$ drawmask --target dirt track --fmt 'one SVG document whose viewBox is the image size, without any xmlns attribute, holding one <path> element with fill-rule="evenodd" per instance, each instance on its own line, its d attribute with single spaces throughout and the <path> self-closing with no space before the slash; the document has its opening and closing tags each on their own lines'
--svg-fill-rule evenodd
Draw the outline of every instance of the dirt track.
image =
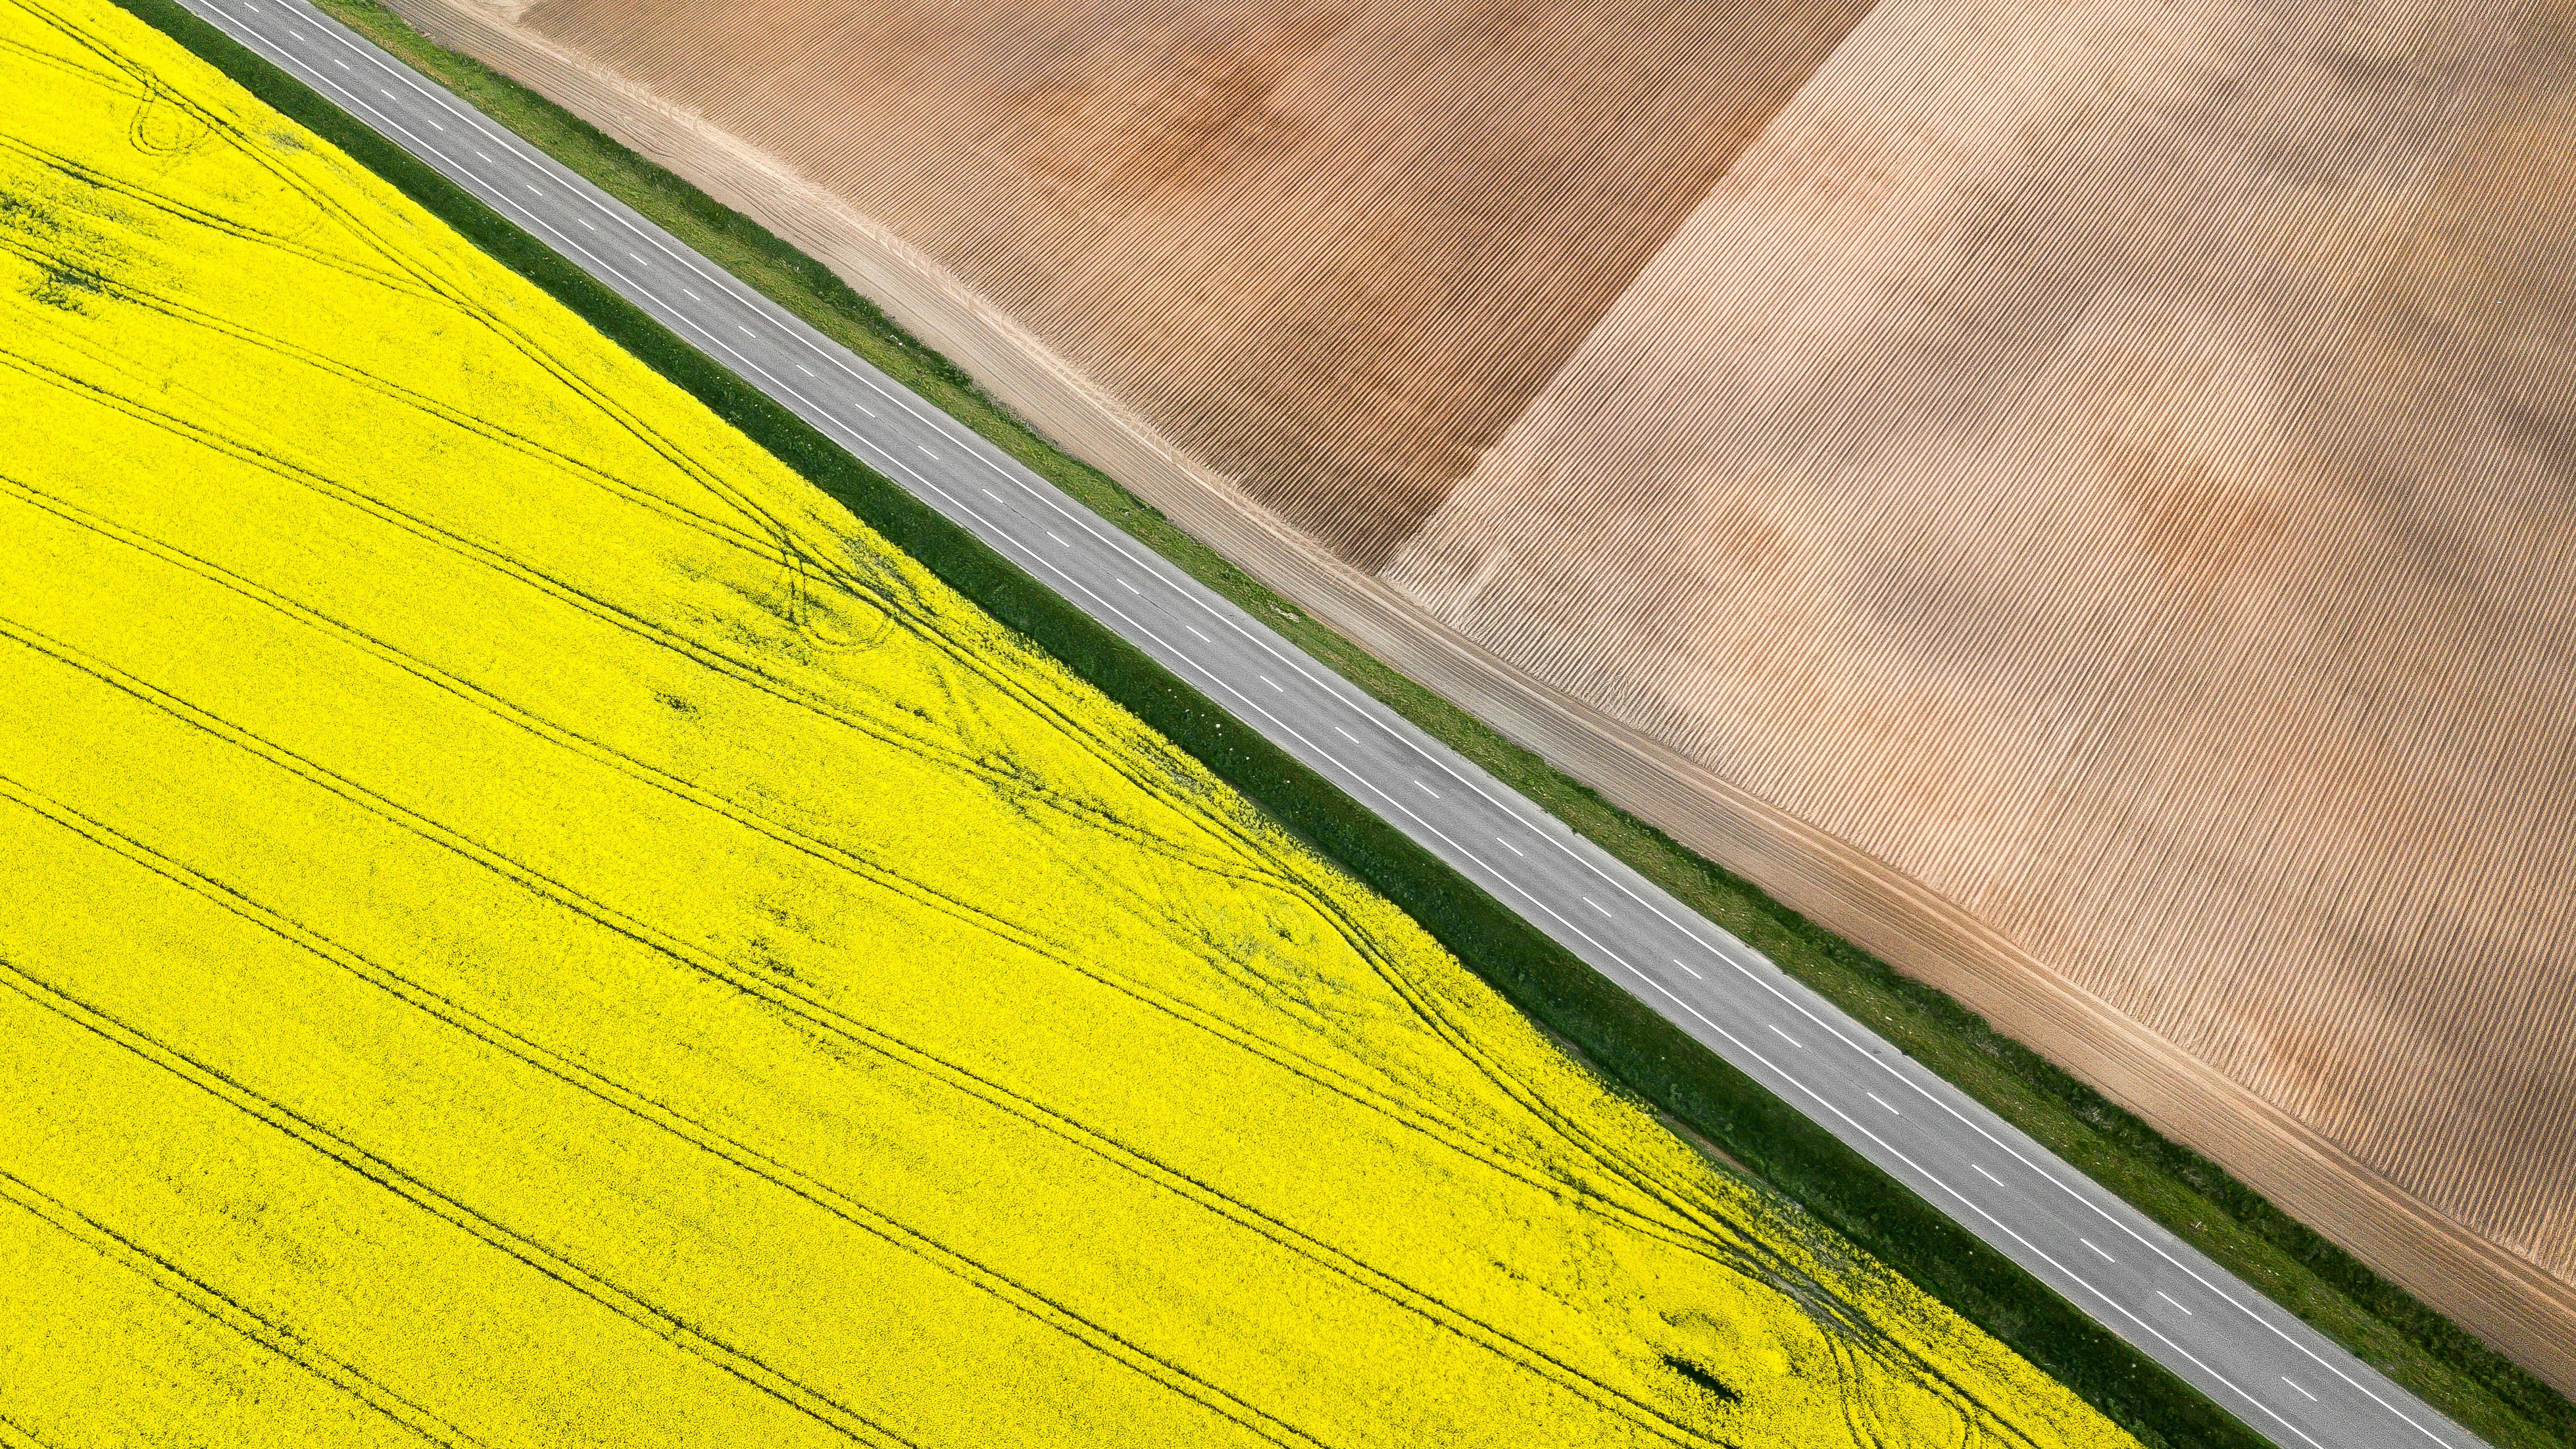
<svg viewBox="0 0 2576 1449">
<path fill-rule="evenodd" d="M 1166 394 L 1086 359 L 1102 346 L 1170 379 L 1179 331 L 1113 332 L 979 288 L 972 250 L 888 233 L 874 172 L 823 174 L 867 213 L 777 177 L 656 101 L 491 29 L 449 32 L 814 248 L 1047 426 L 1326 617 L 1638 811 L 1971 1004 L 2219 1160 L 2564 1385 L 2576 1385 L 2574 1134 L 2576 758 L 2562 661 L 2576 656 L 2570 585 L 2576 247 L 2568 213 L 2569 47 L 2563 10 L 2499 18 L 2410 6 L 2335 25 L 2212 3 L 2145 18 L 2101 2 L 2050 12 L 1924 0 L 1882 5 L 1685 218 L 1617 300 L 1567 304 L 1545 334 L 1563 366 L 1472 395 L 1362 369 L 1363 431 L 1402 431 L 1408 397 L 1452 402 L 1449 449 L 1491 439 L 1462 483 L 1413 454 L 1406 486 L 1353 482 L 1332 508 L 1306 479 L 1343 477 L 1279 441 L 1324 423 L 1281 411 L 1259 472 L 1174 423 Z M 1347 403 L 1346 354 L 1289 325 L 1227 362 Z M 1602 319 L 1579 344 L 1562 330 L 1587 305 Z"/>
</svg>

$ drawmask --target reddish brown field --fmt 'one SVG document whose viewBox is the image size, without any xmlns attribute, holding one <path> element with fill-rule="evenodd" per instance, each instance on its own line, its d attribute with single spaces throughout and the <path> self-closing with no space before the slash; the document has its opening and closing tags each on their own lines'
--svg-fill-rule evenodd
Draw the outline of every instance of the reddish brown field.
<svg viewBox="0 0 2576 1449">
<path fill-rule="evenodd" d="M 1994 1017 L 2565 1385 L 2576 1376 L 2576 708 L 2576 28 L 2565 0 L 2273 5 L 2253 0 L 1908 0 L 1780 6 L 1447 3 L 714 6 L 699 0 L 547 0 L 518 18 L 426 0 L 463 40 L 821 255 L 968 362 L 990 386 L 1280 586 L 1626 804 Z"/>
<path fill-rule="evenodd" d="M 1541 384 L 1865 6 L 1857 0 L 1714 7 L 1688 0 L 1442 0 L 1401 6 L 1310 0 L 1115 1 L 713 5 L 696 0 L 542 0 L 522 23 L 784 160 L 936 260 L 1192 454 L 1345 556 L 1372 565 L 1412 529 Z"/>
</svg>

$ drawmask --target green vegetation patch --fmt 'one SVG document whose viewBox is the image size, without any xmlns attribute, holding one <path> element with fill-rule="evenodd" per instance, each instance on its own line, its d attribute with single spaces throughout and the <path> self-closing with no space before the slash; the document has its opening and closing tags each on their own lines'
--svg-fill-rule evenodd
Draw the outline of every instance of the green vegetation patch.
<svg viewBox="0 0 2576 1449">
<path fill-rule="evenodd" d="M 2481 1437 L 2507 1449 L 2576 1447 L 2576 1405 L 2206 1161 L 2165 1138 L 1974 1014 L 1800 917 L 1504 738 L 1292 606 L 1098 471 L 1055 448 L 821 264 L 586 123 L 472 59 L 441 48 L 373 0 L 316 0 L 323 7 L 964 423 L 1749 944 L 1901 1048 Z M 1598 1066 L 2054 1374 L 2143 1437 L 2163 1444 L 2261 1442 L 2249 1431 L 1028 576 L 843 452 L 443 179 L 166 0 L 124 2 L 353 154 L 616 338 L 849 505 L 953 586 L 1033 638 L 1411 912 L 1544 1025 Z"/>
</svg>

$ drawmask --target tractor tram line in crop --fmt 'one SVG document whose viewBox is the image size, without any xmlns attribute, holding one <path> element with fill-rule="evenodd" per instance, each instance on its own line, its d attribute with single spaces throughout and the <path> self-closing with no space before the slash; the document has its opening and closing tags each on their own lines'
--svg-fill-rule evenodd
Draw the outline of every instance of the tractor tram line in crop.
<svg viewBox="0 0 2576 1449">
<path fill-rule="evenodd" d="M 0 146 L 0 403 L 33 422 L 0 447 L 12 569 L 0 572 L 0 876 L 0 1263 L 20 1297 L 0 1320 L 0 1420 L 8 1443 L 1065 1443 L 2009 1443 L 2075 1449 L 2131 1443 L 2095 1406 L 1848 1241 L 1720 1168 L 1567 1055 L 1430 930 L 1294 832 L 1316 800 L 1464 900 L 1457 878 L 1301 769 L 1285 812 L 1192 754 L 1208 709 L 1112 635 L 851 460 L 414 162 L 164 0 L 0 0 L 0 87 L 23 95 Z M 1126 692 L 1127 705 L 1031 641 L 1054 637 Z M 1634 1006 L 1552 947 L 1545 968 Z M 1519 952 L 1543 939 L 1475 894 Z M 1228 717 L 1221 749 L 1269 751 Z"/>
<path fill-rule="evenodd" d="M 1335 679 L 1286 641 L 824 337 L 384 52 L 297 0 L 182 0 L 189 8 L 448 177 L 1065 596 L 1360 801 L 1677 1025 L 2270 1439 L 2313 1449 L 2466 1449 L 2472 1438 L 1825 1002 L 1419 730 Z"/>
</svg>

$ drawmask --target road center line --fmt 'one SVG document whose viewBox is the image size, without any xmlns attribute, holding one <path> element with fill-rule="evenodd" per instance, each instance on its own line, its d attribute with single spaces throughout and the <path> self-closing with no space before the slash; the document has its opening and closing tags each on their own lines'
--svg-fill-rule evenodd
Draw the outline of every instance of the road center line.
<svg viewBox="0 0 2576 1449">
<path fill-rule="evenodd" d="M 1995 1141 L 1996 1145 L 2039 1172 L 2052 1183 L 2084 1203 L 2086 1207 L 2112 1221 L 2119 1230 L 2127 1232 L 2160 1256 L 2173 1261 L 2177 1268 L 2193 1277 L 2196 1281 L 2200 1281 L 2223 1301 L 2228 1303 L 2253 1318 L 2265 1328 L 2317 1363 L 2327 1371 L 2342 1379 L 2355 1390 L 2438 1444 L 2449 1444 L 2448 1440 L 2442 1436 L 2438 1435 L 2411 1416 L 2375 1392 L 2367 1385 L 2355 1380 L 2351 1374 L 2344 1371 L 2341 1367 L 2322 1357 L 2313 1349 L 2293 1339 L 2282 1329 L 2248 1308 L 2233 1296 L 2206 1281 L 2199 1272 L 2188 1264 L 2174 1259 L 2174 1254 L 2152 1240 L 2144 1237 L 2137 1228 L 2113 1218 L 2102 1206 L 2079 1193 L 2069 1184 L 2057 1179 L 2055 1175 L 2028 1162 L 2027 1158 L 2010 1144 L 1996 1139 L 1993 1132 L 1989 1131 L 1984 1124 L 1966 1117 L 1960 1113 L 1959 1109 L 1951 1104 L 1931 1095 L 1929 1091 L 1920 1084 L 1909 1080 L 1907 1084 L 1955 1116 L 1960 1116 L 1963 1124 L 1972 1130 Z M 2103 1300 L 2105 1307 L 2138 1324 L 2141 1329 L 2169 1345 L 2181 1356 L 2207 1372 L 2219 1382 L 2241 1395 L 2267 1416 L 2280 1424 L 2301 1439 L 2313 1444 L 2317 1442 L 2314 1438 L 2282 1418 L 2229 1380 L 2222 1374 L 2217 1373 L 2179 1344 L 2175 1344 L 2164 1334 L 2117 1303 L 2110 1300 L 2097 1289 L 2077 1277 L 2075 1283 L 2094 1296 Z M 403 83 L 427 98 L 429 104 L 439 106 L 449 114 L 459 119 L 477 134 L 488 136 L 492 134 L 495 128 L 478 113 L 465 108 L 454 98 L 429 86 L 400 66 L 381 61 L 374 51 L 370 50 L 361 52 L 373 65 L 402 78 Z M 866 386 L 873 389 L 895 401 L 916 416 L 925 416 L 922 409 L 904 401 L 898 394 L 888 391 L 887 387 L 853 368 L 851 363 L 800 336 L 798 340 L 816 349 L 817 355 L 822 356 Z M 676 263 L 702 276 L 709 276 L 708 272 L 694 263 L 685 254 L 672 251 L 673 243 L 669 243 L 647 228 L 627 219 L 612 210 L 609 214 L 617 219 L 620 223 L 644 238 L 659 251 L 671 256 Z M 1489 800 L 1494 800 L 1491 792 L 1485 790 L 1473 779 L 1458 776 L 1458 772 L 1444 760 L 1426 750 L 1424 746 L 1399 730 L 1395 730 L 1402 742 L 1417 753 L 1422 754 L 1431 759 L 1435 767 L 1443 772 L 1457 778 L 1461 778 L 1468 787 L 1485 796 Z M 1227 617 L 1206 599 L 1199 599 L 1200 607 L 1209 609 L 1212 616 L 1222 620 L 1226 625 L 1245 635 L 1247 639 L 1257 647 L 1268 651 L 1278 656 L 1279 652 L 1266 638 L 1245 628 L 1241 623 Z M 1556 841 L 1560 848 L 1565 850 L 1585 867 L 1611 881 L 1615 887 L 1636 897 L 1637 893 L 1624 881 L 1609 875 L 1601 866 L 1575 851 L 1565 841 Z M 1076 517 L 1067 511 L 1064 503 L 1048 493 L 1004 472 L 1001 476 L 1010 477 L 1014 485 L 1027 491 L 1045 505 L 1054 508 L 1061 514 L 1069 518 Z M 1961 1198 L 1961 1206 L 1993 1223 L 1997 1230 L 2018 1240 L 2021 1236 L 1978 1205 Z M 1923 1170 L 1890 1144 L 1886 1143 L 1865 1128 L 1860 1128 L 1856 1122 L 1852 1126 L 1875 1141 L 1879 1142 L 1908 1166 L 1913 1168 L 1920 1174 Z M 325 40 L 358 51 L 360 43 L 341 34 L 334 28 L 326 33 Z M 1696 940 L 1698 936 L 1687 927 L 1682 927 L 1650 899 L 1641 900 L 1652 911 Z M 1124 556 L 1133 557 L 1133 545 L 1127 544 L 1120 540 L 1112 540 L 1104 539 L 1104 543 L 1114 551 Z M 1352 703 L 1342 690 L 1319 680 L 1318 684 L 1327 694 L 1346 704 Z M 1754 1053 L 1731 1034 L 1716 1026 L 1712 1022 L 1707 1024 L 1716 1031 L 1745 1050 L 1757 1060 L 1760 1060 L 1759 1053 Z M 1096 536 L 1100 536 L 1100 528 L 1089 521 L 1075 518 L 1075 525 L 1083 528 Z M 1956 1197 L 1956 1192 L 1938 1179 L 1924 1173 L 1926 1179 L 1946 1193 Z M 931 427 L 939 429 L 946 436 L 953 425 L 945 418 L 930 422 Z M 1777 987 L 1746 970 L 1745 975 L 1752 978 L 1767 989 L 1779 995 Z M 1803 1014 L 1807 1015 L 1812 1019 L 1815 1014 L 1802 1003 L 1794 1000 L 1789 1000 L 1788 1004 Z M 1820 1107 L 1845 1120 L 1850 1121 L 1847 1115 L 1818 1099 Z M 1672 998 L 1686 1011 L 1706 1023 L 1707 1019 L 1698 1012 L 1679 1002 L 1679 998 Z M 1067 578 L 1066 583 L 1086 594 L 1091 594 L 1090 590 L 1081 586 L 1080 581 Z M 357 109 L 370 111 L 374 109 L 355 95 L 349 98 L 357 103 Z M 1305 669 L 1302 663 L 1291 660 L 1289 667 L 1295 668 L 1313 678 L 1312 671 Z M 1494 801 L 1498 807 L 1513 815 L 1515 819 L 1521 818 L 1510 806 Z M 2312 1400 L 2317 1397 L 2293 1381 L 2293 1387 Z M 1441 834 L 1436 827 L 1429 826 L 1428 822 L 1423 822 L 1416 815 L 1414 819 L 1435 834 Z M 1791 1084 L 1812 1098 L 1815 1094 L 1801 1084 L 1793 1082 Z M 320 81 L 317 75 L 318 83 L 334 91 L 343 89 L 326 81 Z M 549 230 L 554 230 L 545 226 L 542 218 L 529 218 L 536 226 Z M 1279 725 L 1290 733 L 1295 733 L 1294 729 L 1273 717 L 1273 722 Z M 492 159 L 488 153 L 477 150 L 476 154 L 488 163 Z M 985 465 L 1001 472 L 1000 465 L 987 459 Z M 1833 1027 L 1830 1023 L 1826 1023 L 1826 1030 L 1834 1030 L 1837 1037 L 1843 1037 L 1843 1033 Z M 1892 1112 L 1897 1110 L 1872 1094 L 1874 1100 L 1880 1100 L 1880 1104 Z M 2024 1241 L 2036 1253 L 2045 1260 L 2047 1254 Z M 344 70 L 348 68 L 348 62 L 332 57 Z M 292 32 L 300 42 L 306 38 L 299 30 Z M 871 417 L 875 416 L 873 410 L 862 407 L 861 411 Z M 399 131 L 401 127 L 399 122 L 390 122 L 390 128 Z M 1730 964 L 1736 964 L 1739 970 L 1744 970 L 1742 963 L 1736 962 L 1729 956 Z M 693 298 L 702 301 L 693 290 L 684 288 Z M 1064 543 L 1063 539 L 1049 530 L 1049 536 L 1057 538 L 1059 543 Z M 925 485 L 935 491 L 939 491 L 935 485 L 929 485 L 925 479 Z M 1131 620 L 1130 623 L 1141 630 L 1142 626 Z M 1050 566 L 1050 571 L 1061 575 L 1061 570 L 1053 570 Z M 507 197 L 503 197 L 503 205 L 508 205 Z M 421 149 L 427 153 L 429 148 L 424 145 Z M 550 164 L 540 160 L 537 164 L 541 165 Z M 1617 963 L 1625 967 L 1627 962 L 1621 961 Z M 1342 732 L 1345 737 L 1349 737 L 1347 730 Z M 2093 1247 L 2093 1251 L 2100 1252 L 2099 1247 Z M 2171 1295 L 2163 1295 L 2172 1302 Z M 1044 560 L 1035 560 L 1044 566 Z M 429 124 L 438 125 L 433 119 Z M 864 438 L 856 440 L 864 444 Z M 512 211 L 523 208 L 511 207 Z M 990 528 L 992 524 L 986 523 L 985 527 Z M 1890 1065 L 1887 1070 L 1895 1071 Z M 2051 1260 L 2051 1266 L 2058 1266 Z M 2182 1307 L 2177 1301 L 2176 1308 Z M 1368 712 L 1363 708 L 1363 715 Z M 1649 985 L 1656 984 L 1649 980 Z M 1708 943 L 1702 941 L 1703 947 Z M 1668 990 L 1664 995 L 1670 996 Z M 1985 1174 L 1991 1178 L 1992 1173 Z M 642 259 L 637 258 L 640 265 Z M 1412 815 L 1409 810 L 1405 814 Z M 2186 1313 L 2191 1311 L 2183 1308 Z M 1542 903 L 1540 909 L 1545 909 Z M 1634 967 L 1629 968 L 1633 973 Z M 1617 959 L 1614 952 L 1613 959 Z M 311 65 L 311 61 L 305 63 Z"/>
</svg>

